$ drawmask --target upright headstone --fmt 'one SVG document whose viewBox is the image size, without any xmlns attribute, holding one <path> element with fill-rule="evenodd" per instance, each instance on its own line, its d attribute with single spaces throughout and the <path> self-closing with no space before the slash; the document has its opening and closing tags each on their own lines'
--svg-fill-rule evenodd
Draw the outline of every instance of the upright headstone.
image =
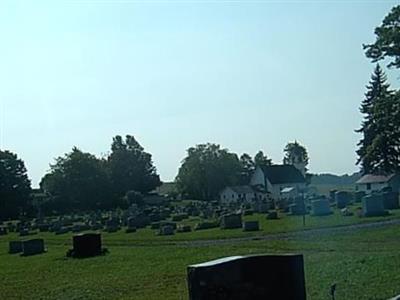
<svg viewBox="0 0 400 300">
<path fill-rule="evenodd" d="M 335 194 L 335 199 L 337 207 L 337 208 L 341 209 L 345 207 L 350 203 L 351 199 L 351 195 L 349 192 L 345 191 L 337 191 Z"/>
<path fill-rule="evenodd" d="M 30 239 L 32 240 L 27 240 L 22 242 L 22 254 L 20 255 L 26 256 L 38 254 L 45 252 L 44 241 L 43 239 Z"/>
<path fill-rule="evenodd" d="M 389 192 L 384 192 L 382 193 L 383 199 L 383 205 L 385 209 L 398 209 L 399 207 L 399 194 L 398 192 L 388 191 Z"/>
<path fill-rule="evenodd" d="M 321 199 L 312 200 L 311 203 L 312 214 L 315 216 L 324 216 L 332 214 L 331 207 L 330 209 L 330 204 L 328 200 L 324 198 L 319 198 Z"/>
<path fill-rule="evenodd" d="M 367 217 L 378 216 L 382 216 L 388 214 L 388 213 L 384 208 L 383 202 L 383 198 L 382 194 L 373 194 L 363 197 L 362 201 L 362 205 L 363 215 Z"/>
<path fill-rule="evenodd" d="M 300 300 L 306 300 L 306 294 L 303 261 L 303 255 L 257 255 L 253 256 L 234 256 L 194 265 L 188 267 L 188 276 L 189 300 L 263 300 L 269 299 Z"/>
<path fill-rule="evenodd" d="M 162 236 L 169 235 L 174 235 L 174 230 L 173 226 L 169 225 L 163 225 L 165 226 L 161 226 L 159 231 L 159 235 L 164 235 Z"/>
<path fill-rule="evenodd" d="M 257 221 L 245 221 L 243 224 L 243 230 L 246 231 L 258 231 L 259 229 L 259 222 Z"/>
<path fill-rule="evenodd" d="M 99 233 L 88 233 L 84 234 L 73 235 L 73 249 L 68 252 L 68 256 L 84 258 L 85 257 L 90 257 L 100 255 L 103 253 L 102 247 L 101 234 Z"/>
<path fill-rule="evenodd" d="M 242 226 L 242 217 L 240 213 L 238 214 L 230 214 L 224 215 L 221 217 L 221 221 L 220 226 L 222 229 L 228 229 L 241 228 Z"/>
<path fill-rule="evenodd" d="M 0 236 L 5 235 L 7 235 L 8 231 L 6 227 L 0 227 Z"/>
</svg>

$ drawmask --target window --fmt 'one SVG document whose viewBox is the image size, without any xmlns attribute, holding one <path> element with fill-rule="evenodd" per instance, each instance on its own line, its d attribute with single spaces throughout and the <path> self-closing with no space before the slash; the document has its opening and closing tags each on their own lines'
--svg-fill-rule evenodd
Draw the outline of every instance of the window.
<svg viewBox="0 0 400 300">
<path fill-rule="evenodd" d="M 371 190 L 371 183 L 367 183 L 367 187 L 366 185 L 367 190 Z"/>
</svg>

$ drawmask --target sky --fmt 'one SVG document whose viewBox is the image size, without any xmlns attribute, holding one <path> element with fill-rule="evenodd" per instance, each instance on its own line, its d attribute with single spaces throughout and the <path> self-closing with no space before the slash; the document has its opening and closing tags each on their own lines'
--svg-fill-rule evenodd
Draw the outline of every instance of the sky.
<svg viewBox="0 0 400 300">
<path fill-rule="evenodd" d="M 187 148 L 201 143 L 212 142 L 239 154 L 246 152 L 253 155 L 260 149 L 277 163 L 282 161 L 283 149 L 287 142 L 297 140 L 307 148 L 310 159 L 309 172 L 342 174 L 357 171 L 355 149 L 360 136 L 353 131 L 359 127 L 362 118 L 358 109 L 374 66 L 364 55 L 362 44 L 374 42 L 374 29 L 398 1 L 114 1 L 0 1 L 0 149 L 14 151 L 25 162 L 33 187 L 37 185 L 55 158 L 69 152 L 75 146 L 100 157 L 109 154 L 112 136 L 132 134 L 151 155 L 162 180 L 169 181 L 174 179 Z M 399 88 L 399 70 L 386 70 L 393 87 Z"/>
</svg>

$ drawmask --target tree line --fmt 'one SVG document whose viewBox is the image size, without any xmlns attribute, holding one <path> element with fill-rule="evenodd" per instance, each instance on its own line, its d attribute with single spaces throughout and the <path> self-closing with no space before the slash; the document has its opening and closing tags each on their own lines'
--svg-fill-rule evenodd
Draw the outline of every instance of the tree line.
<svg viewBox="0 0 400 300">
<path fill-rule="evenodd" d="M 400 5 L 394 7 L 383 20 L 382 24 L 375 29 L 376 41 L 372 44 L 364 45 L 365 53 L 376 65 L 367 88 L 364 99 L 361 104 L 360 111 L 363 115 L 363 120 L 360 128 L 355 131 L 363 136 L 357 144 L 358 148 L 356 152 L 358 157 L 357 162 L 361 169 L 362 174 L 381 174 L 385 175 L 400 172 L 400 91 L 392 88 L 389 83 L 384 71 L 377 61 L 389 60 L 387 67 L 396 69 L 400 69 Z"/>
<path fill-rule="evenodd" d="M 101 210 L 117 208 L 126 208 L 133 203 L 143 206 L 143 196 L 161 185 L 160 178 L 153 163 L 151 154 L 146 151 L 133 136 L 127 135 L 125 139 L 118 135 L 114 137 L 111 146 L 111 152 L 105 157 L 99 158 L 74 146 L 71 151 L 55 159 L 55 163 L 50 165 L 50 169 L 43 177 L 40 182 L 41 197 L 36 194 L 32 199 L 31 183 L 28 177 L 24 162 L 15 154 L 8 151 L 0 151 L 0 219 L 14 218 L 24 213 L 32 213 L 39 207 L 43 212 L 60 213 L 75 211 Z M 190 199 L 209 200 L 215 199 L 225 186 L 234 185 L 248 184 L 252 173 L 257 166 L 269 166 L 273 162 L 261 150 L 253 157 L 245 153 L 240 156 L 216 144 L 207 143 L 190 147 L 187 151 L 187 155 L 182 162 L 176 180 L 178 188 L 177 192 Z M 284 161 L 290 163 L 293 159 L 293 155 L 300 155 L 308 163 L 308 157 L 306 149 L 296 142 L 286 145 Z"/>
<path fill-rule="evenodd" d="M 109 209 L 119 207 L 126 207 L 133 201 L 140 202 L 140 196 L 144 195 L 162 184 L 153 163 L 151 154 L 145 151 L 133 136 L 127 134 L 125 139 L 118 135 L 113 138 L 110 154 L 106 157 L 99 158 L 92 154 L 83 151 L 75 147 L 68 153 L 55 159 L 55 163 L 50 165 L 50 170 L 43 177 L 40 182 L 40 187 L 44 197 L 32 198 L 31 182 L 28 178 L 24 162 L 15 154 L 8 151 L 0 151 L 0 219 L 14 218 L 25 212 L 33 211 L 35 205 L 40 206 L 43 211 L 61 213 L 82 210 Z"/>
</svg>

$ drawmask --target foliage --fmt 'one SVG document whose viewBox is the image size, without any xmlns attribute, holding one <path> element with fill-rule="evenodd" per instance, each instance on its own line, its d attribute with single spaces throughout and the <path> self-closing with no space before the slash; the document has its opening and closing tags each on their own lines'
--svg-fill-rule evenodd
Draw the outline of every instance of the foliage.
<svg viewBox="0 0 400 300">
<path fill-rule="evenodd" d="M 241 167 L 239 160 L 236 154 L 230 152 L 226 149 L 222 149 L 219 145 L 207 143 L 198 145 L 187 150 L 187 156 L 183 161 L 176 178 L 178 189 L 186 196 L 193 199 L 208 200 L 215 199 L 220 191 L 226 186 L 232 185 L 237 183 Z"/>
<path fill-rule="evenodd" d="M 270 159 L 265 155 L 264 155 L 263 151 L 260 150 L 255 156 L 254 158 L 254 162 L 255 166 L 261 166 L 259 167 L 268 166 L 272 165 L 272 160 Z"/>
<path fill-rule="evenodd" d="M 283 162 L 285 164 L 291 164 L 289 165 L 301 164 L 308 165 L 309 159 L 307 151 L 305 147 L 301 145 L 296 141 L 295 142 L 291 142 L 286 145 L 284 149 L 285 157 L 284 155 Z"/>
<path fill-rule="evenodd" d="M 29 204 L 31 189 L 31 184 L 28 178 L 24 162 L 16 156 L 18 155 L 6 150 L 4 151 L 0 151 L 0 219 L 13 218 L 17 217 L 22 210 L 26 209 Z"/>
<path fill-rule="evenodd" d="M 138 192 L 134 191 L 128 191 L 125 197 L 128 204 L 128 205 L 135 204 L 139 207 L 141 207 L 143 206 L 145 202 L 144 203 L 144 198 L 142 194 Z"/>
<path fill-rule="evenodd" d="M 391 58 L 393 60 L 387 65 L 390 67 L 400 68 L 400 6 L 394 6 L 390 12 L 384 19 L 381 26 L 375 28 L 376 41 L 372 44 L 363 46 L 366 51 L 366 56 L 374 62 L 387 58 Z"/>
<path fill-rule="evenodd" d="M 255 163 L 250 155 L 246 153 L 243 153 L 240 157 L 239 161 L 241 168 L 240 176 L 238 180 L 240 184 L 244 185 L 248 184 L 253 173 L 255 168 Z"/>
<path fill-rule="evenodd" d="M 144 151 L 144 149 L 136 140 L 134 136 L 126 135 L 125 142 L 121 136 L 118 135 L 113 138 L 111 149 L 112 151 L 107 160 L 108 167 L 110 171 L 111 180 L 114 191 L 117 197 L 122 197 L 129 191 L 133 190 L 144 194 L 153 190 L 162 184 L 153 164 L 151 154 Z"/>
<path fill-rule="evenodd" d="M 47 208 L 61 212 L 75 209 L 84 210 L 104 208 L 110 208 L 112 205 L 110 192 L 110 184 L 105 165 L 105 161 L 99 159 L 90 153 L 86 153 L 74 147 L 71 152 L 66 154 L 62 157 L 58 157 L 55 164 L 51 165 L 50 172 L 45 175 L 42 179 L 40 185 L 43 190 L 50 195 L 50 200 L 47 204 Z"/>
<path fill-rule="evenodd" d="M 378 64 L 375 68 L 365 94 L 365 98 L 361 104 L 360 111 L 364 116 L 361 126 L 361 128 L 355 131 L 363 135 L 358 144 L 359 147 L 356 152 L 358 156 L 357 164 L 361 164 L 361 171 L 364 175 L 368 173 L 385 174 L 394 172 L 399 169 L 400 157 L 400 100 L 399 93 L 395 93 L 391 90 L 384 73 Z"/>
</svg>

